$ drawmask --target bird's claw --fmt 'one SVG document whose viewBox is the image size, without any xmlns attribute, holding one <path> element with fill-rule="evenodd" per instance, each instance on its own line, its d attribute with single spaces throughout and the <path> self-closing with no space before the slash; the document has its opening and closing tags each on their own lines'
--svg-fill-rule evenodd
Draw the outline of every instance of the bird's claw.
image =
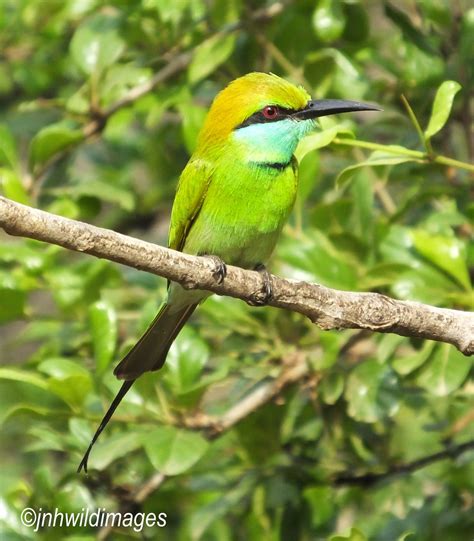
<svg viewBox="0 0 474 541">
<path fill-rule="evenodd" d="M 273 290 L 271 276 L 264 264 L 259 264 L 253 269 L 260 273 L 262 277 L 262 288 L 259 293 L 255 294 L 253 298 L 247 300 L 247 304 L 258 307 L 267 305 L 273 295 Z"/>
<path fill-rule="evenodd" d="M 218 284 L 222 283 L 227 274 L 227 269 L 226 265 L 222 259 L 217 256 L 213 255 L 209 255 L 205 254 L 205 257 L 212 261 L 214 266 L 211 272 L 213 277 L 214 277 Z"/>
</svg>

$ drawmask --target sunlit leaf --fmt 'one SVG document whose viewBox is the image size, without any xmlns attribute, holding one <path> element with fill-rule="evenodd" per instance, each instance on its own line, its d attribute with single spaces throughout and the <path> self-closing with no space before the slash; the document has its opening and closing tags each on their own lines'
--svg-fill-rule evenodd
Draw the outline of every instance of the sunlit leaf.
<svg viewBox="0 0 474 541">
<path fill-rule="evenodd" d="M 235 43 L 235 35 L 227 35 L 217 34 L 201 43 L 196 49 L 192 60 L 188 70 L 188 79 L 190 84 L 195 84 L 206 77 L 225 61 L 232 53 Z"/>
<path fill-rule="evenodd" d="M 348 378 L 344 394 L 348 404 L 348 412 L 350 416 L 359 421 L 368 422 L 374 422 L 388 416 L 392 416 L 397 412 L 399 405 L 399 390 L 395 373 L 388 366 L 379 364 L 376 360 L 367 360 L 355 367 L 351 372 Z"/>
<path fill-rule="evenodd" d="M 33 168 L 44 163 L 59 152 L 77 143 L 82 140 L 84 136 L 80 130 L 72 128 L 68 125 L 63 123 L 49 125 L 38 132 L 32 140 L 29 151 L 29 159 L 30 167 Z"/>
<path fill-rule="evenodd" d="M 147 455 L 154 468 L 166 475 L 177 475 L 189 469 L 203 456 L 207 449 L 209 444 L 202 436 L 197 433 L 169 426 L 163 426 L 153 430 L 146 435 L 143 440 Z"/>
<path fill-rule="evenodd" d="M 172 385 L 175 392 L 186 392 L 197 380 L 209 357 L 209 349 L 206 343 L 194 330 L 189 327 L 185 327 L 173 344 L 169 353 L 165 369 L 166 373 L 164 379 Z"/>
<path fill-rule="evenodd" d="M 114 307 L 108 302 L 103 300 L 92 304 L 89 308 L 89 320 L 92 339 L 92 343 L 97 366 L 97 372 L 102 373 L 112 360 L 116 345 L 118 331 L 117 326 L 117 316 Z"/>
<path fill-rule="evenodd" d="M 340 0 L 323 0 L 318 2 L 317 6 L 313 13 L 312 20 L 312 24 L 316 35 L 321 41 L 331 43 L 340 37 L 344 29 L 346 23 Z"/>
<path fill-rule="evenodd" d="M 120 56 L 125 47 L 125 43 L 118 33 L 117 24 L 117 20 L 111 17 L 101 15 L 97 15 L 81 24 L 74 34 L 70 46 L 72 56 L 77 65 L 82 69 L 85 74 L 90 75 L 94 73 L 98 74 L 117 60 Z"/>
<path fill-rule="evenodd" d="M 315 150 L 328 146 L 338 135 L 343 134 L 347 137 L 354 136 L 351 131 L 340 126 L 334 126 L 307 136 L 300 141 L 294 154 L 300 163 L 307 154 Z"/>
<path fill-rule="evenodd" d="M 412 232 L 412 236 L 415 248 L 420 253 L 427 259 L 456 279 L 462 286 L 468 290 L 471 288 L 469 274 L 466 263 L 466 251 L 465 244 L 457 238 L 431 234 L 427 231 L 419 229 Z"/>
<path fill-rule="evenodd" d="M 2 189 L 5 196 L 13 200 L 23 204 L 30 204 L 30 199 L 19 175 L 13 170 L 4 168 L 0 168 L 0 186 Z"/>
<path fill-rule="evenodd" d="M 331 536 L 328 541 L 368 541 L 368 538 L 358 529 L 353 527 L 347 535 L 341 535 Z"/>
<path fill-rule="evenodd" d="M 425 363 L 416 379 L 417 383 L 428 392 L 436 396 L 445 396 L 456 390 L 465 380 L 472 366 L 472 359 L 464 355 L 453 346 L 449 344 L 438 344 L 435 349 L 429 361 Z"/>
<path fill-rule="evenodd" d="M 425 137 L 430 138 L 442 129 L 446 123 L 450 115 L 451 110 L 455 95 L 460 91 L 461 85 L 455 81 L 444 81 L 438 89 L 434 101 L 431 116 L 427 127 L 425 131 Z"/>
<path fill-rule="evenodd" d="M 412 157 L 404 155 L 397 155 L 391 152 L 380 151 L 378 150 L 372 153 L 368 159 L 347 167 L 340 172 L 336 179 L 336 185 L 341 186 L 349 180 L 357 170 L 363 167 L 372 167 L 389 166 L 416 161 L 420 161 Z M 391 148 L 396 149 L 392 144 Z"/>
<path fill-rule="evenodd" d="M 90 459 L 89 466 L 94 469 L 100 470 L 104 470 L 113 462 L 119 458 L 125 457 L 142 446 L 141 439 L 144 433 L 133 430 L 125 432 L 111 436 L 104 440 L 100 440 L 100 444 L 96 445 Z M 93 436 L 91 432 L 89 439 Z"/>
<path fill-rule="evenodd" d="M 9 129 L 5 124 L 0 124 L 0 164 L 8 165 L 13 168 L 17 166 L 18 157 L 17 156 L 16 144 L 14 138 Z"/>
</svg>

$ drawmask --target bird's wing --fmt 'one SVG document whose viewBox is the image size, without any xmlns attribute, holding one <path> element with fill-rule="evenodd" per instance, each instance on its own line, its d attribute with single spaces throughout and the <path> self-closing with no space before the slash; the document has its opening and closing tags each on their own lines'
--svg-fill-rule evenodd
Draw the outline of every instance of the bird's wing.
<svg viewBox="0 0 474 541">
<path fill-rule="evenodd" d="M 212 178 L 212 169 L 209 163 L 204 160 L 196 159 L 189 162 L 183 171 L 179 181 L 171 215 L 168 245 L 172 249 L 180 251 L 183 249 L 187 236 L 192 225 L 196 219 L 200 211 Z"/>
</svg>

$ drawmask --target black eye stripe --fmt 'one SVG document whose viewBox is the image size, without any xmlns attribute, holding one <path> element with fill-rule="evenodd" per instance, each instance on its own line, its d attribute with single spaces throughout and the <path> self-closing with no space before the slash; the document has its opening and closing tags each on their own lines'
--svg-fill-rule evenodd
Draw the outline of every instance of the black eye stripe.
<svg viewBox="0 0 474 541">
<path fill-rule="evenodd" d="M 279 121 L 284 119 L 296 112 L 296 110 L 279 107 L 275 106 L 277 109 L 277 113 L 274 117 L 270 118 L 265 117 L 261 110 L 256 112 L 250 116 L 243 122 L 234 129 L 238 129 L 254 124 L 273 122 Z"/>
</svg>

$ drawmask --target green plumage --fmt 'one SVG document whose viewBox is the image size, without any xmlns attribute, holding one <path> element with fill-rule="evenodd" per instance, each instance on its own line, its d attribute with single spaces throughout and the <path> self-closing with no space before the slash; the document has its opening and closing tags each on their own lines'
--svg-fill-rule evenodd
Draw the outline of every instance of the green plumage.
<svg viewBox="0 0 474 541">
<path fill-rule="evenodd" d="M 340 100 L 311 100 L 306 91 L 272 74 L 251 73 L 234 81 L 217 96 L 212 105 L 200 134 L 195 152 L 181 175 L 172 211 L 169 238 L 170 248 L 191 254 L 217 256 L 226 263 L 250 269 L 267 262 L 293 206 L 297 191 L 297 162 L 293 155 L 298 143 L 314 126 L 316 117 L 337 112 L 375 109 L 365 104 Z M 189 291 L 172 282 L 168 288 L 168 298 L 145 333 L 115 369 L 115 376 L 125 381 L 101 422 L 78 468 L 87 470 L 88 457 L 93 445 L 136 378 L 145 372 L 160 369 L 174 340 L 199 303 L 211 294 L 204 291 Z"/>
</svg>

